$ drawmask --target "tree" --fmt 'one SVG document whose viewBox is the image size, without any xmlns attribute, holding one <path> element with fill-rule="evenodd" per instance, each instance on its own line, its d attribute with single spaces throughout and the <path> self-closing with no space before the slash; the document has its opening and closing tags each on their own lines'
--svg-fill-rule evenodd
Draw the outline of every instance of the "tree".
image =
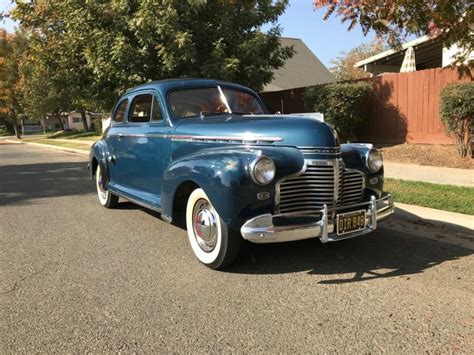
<svg viewBox="0 0 474 355">
<path fill-rule="evenodd" d="M 474 7 L 470 0 L 355 0 L 348 1 L 336 0 L 312 0 L 316 9 L 326 8 L 324 19 L 329 18 L 334 12 L 341 18 L 342 22 L 349 22 L 349 30 L 359 24 L 366 35 L 372 29 L 379 38 L 386 40 L 393 47 L 398 47 L 408 34 L 413 34 L 418 36 L 422 35 L 437 36 L 442 39 L 446 47 L 456 44 L 462 49 L 455 60 L 459 64 L 463 63 L 469 58 L 469 54 L 474 50 L 473 32 L 471 27 L 474 22 Z"/>
<path fill-rule="evenodd" d="M 86 27 L 86 23 L 80 21 L 81 16 L 77 12 L 73 22 L 71 11 L 75 9 L 69 6 L 79 1 L 60 1 L 48 2 L 40 1 L 32 3 L 18 2 L 16 7 L 12 12 L 13 17 L 20 21 L 20 26 L 29 32 L 30 48 L 26 65 L 31 67 L 31 76 L 30 90 L 35 87 L 45 94 L 45 98 L 57 95 L 62 106 L 66 111 L 75 110 L 81 113 L 84 130 L 88 132 L 89 128 L 86 117 L 86 110 L 97 106 L 97 94 L 94 89 L 96 82 L 93 71 L 88 65 L 85 55 L 87 41 L 92 39 L 81 37 L 81 33 L 73 30 L 80 25 Z M 45 110 L 59 108 L 59 104 L 49 101 L 42 102 L 40 97 L 35 111 L 46 113 Z M 34 101 L 29 107 L 30 111 L 34 111 Z M 43 86 L 41 82 L 43 78 L 47 79 Z"/>
<path fill-rule="evenodd" d="M 45 118 L 49 115 L 56 116 L 59 127 L 64 131 L 64 125 L 61 118 L 61 113 L 70 110 L 71 104 L 66 92 L 63 87 L 65 82 L 54 80 L 54 73 L 50 73 L 39 63 L 32 62 L 33 58 L 28 57 L 20 64 L 22 79 L 24 82 L 24 94 L 20 101 L 25 113 L 30 117 L 41 117 Z"/>
<path fill-rule="evenodd" d="M 104 1 L 57 0 L 53 2 L 18 2 L 11 15 L 19 21 L 21 26 L 29 30 L 34 38 L 31 55 L 52 74 L 54 81 L 62 80 L 68 84 L 63 86 L 73 106 L 85 113 L 85 107 L 97 109 L 109 109 L 118 95 L 128 88 L 147 81 L 176 77 L 209 77 L 238 82 L 259 90 L 272 79 L 274 70 L 282 66 L 293 53 L 292 48 L 282 47 L 279 40 L 281 30 L 275 23 L 287 6 L 287 0 L 260 0 L 246 1 L 224 0 L 170 0 L 166 1 L 126 0 Z M 266 34 L 259 28 L 266 23 L 272 24 Z"/>
<path fill-rule="evenodd" d="M 384 50 L 383 46 L 376 44 L 362 44 L 346 52 L 341 52 L 337 58 L 331 61 L 332 66 L 330 70 L 335 76 L 337 81 L 348 81 L 367 78 L 372 75 L 362 70 L 354 67 L 355 63 L 374 55 Z"/>
<path fill-rule="evenodd" d="M 18 122 L 23 112 L 20 103 L 23 90 L 19 66 L 19 64 L 26 52 L 28 46 L 28 42 L 25 33 L 18 31 L 14 34 L 9 34 L 1 28 L 0 33 L 0 114 L 7 118 L 13 125 L 17 138 L 20 138 L 20 133 L 18 127 Z"/>
</svg>

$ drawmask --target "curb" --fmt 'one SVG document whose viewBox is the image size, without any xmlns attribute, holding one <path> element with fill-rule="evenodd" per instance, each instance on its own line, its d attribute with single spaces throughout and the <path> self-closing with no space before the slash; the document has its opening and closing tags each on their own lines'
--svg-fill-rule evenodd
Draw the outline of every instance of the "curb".
<svg viewBox="0 0 474 355">
<path fill-rule="evenodd" d="M 466 235 L 474 239 L 474 217 L 472 216 L 446 211 L 428 208 L 419 206 L 400 203 L 396 202 L 395 205 L 395 212 L 394 217 L 400 220 L 406 221 L 417 224 L 436 228 L 440 230 L 447 230 Z"/>
<path fill-rule="evenodd" d="M 11 140 L 7 139 L 6 142 L 21 144 L 24 144 L 34 146 L 44 147 L 56 150 L 72 153 L 78 154 L 86 156 L 89 156 L 89 151 L 87 150 L 73 148 L 57 146 L 46 144 L 30 142 L 25 142 L 21 141 L 19 142 L 15 140 Z"/>
</svg>

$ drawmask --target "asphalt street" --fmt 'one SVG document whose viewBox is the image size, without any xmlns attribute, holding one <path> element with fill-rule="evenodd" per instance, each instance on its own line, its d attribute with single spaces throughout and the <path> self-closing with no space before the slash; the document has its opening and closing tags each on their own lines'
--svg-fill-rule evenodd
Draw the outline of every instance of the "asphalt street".
<svg viewBox="0 0 474 355">
<path fill-rule="evenodd" d="M 467 237 L 425 227 L 390 219 L 371 235 L 324 245 L 315 240 L 269 245 L 245 245 L 235 265 L 224 271 L 213 271 L 199 264 L 189 248 L 185 231 L 162 221 L 157 214 L 125 201 L 112 211 L 99 206 L 93 182 L 88 179 L 85 157 L 44 148 L 2 143 L 0 149 L 0 353 L 24 352 L 256 352 L 322 352 L 355 353 L 474 352 L 474 242 Z"/>
</svg>

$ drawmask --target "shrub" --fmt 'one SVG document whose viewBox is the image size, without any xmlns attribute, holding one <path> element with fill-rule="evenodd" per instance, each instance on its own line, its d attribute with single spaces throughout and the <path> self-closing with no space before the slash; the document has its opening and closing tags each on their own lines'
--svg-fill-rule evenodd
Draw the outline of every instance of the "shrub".
<svg viewBox="0 0 474 355">
<path fill-rule="evenodd" d="M 441 119 L 444 123 L 448 131 L 454 138 L 457 146 L 458 152 L 461 157 L 472 156 L 472 149 L 471 144 L 473 132 L 474 102 L 474 82 L 468 83 L 446 85 L 442 90 L 440 97 L 440 113 Z"/>
<path fill-rule="evenodd" d="M 373 89 L 371 85 L 365 82 L 358 82 L 356 83 L 338 83 L 314 86 L 307 90 L 305 96 L 305 102 L 306 110 L 310 111 L 323 113 L 326 121 L 335 127 L 339 133 L 343 141 L 351 141 L 355 140 L 357 130 L 367 117 L 369 97 Z"/>
</svg>

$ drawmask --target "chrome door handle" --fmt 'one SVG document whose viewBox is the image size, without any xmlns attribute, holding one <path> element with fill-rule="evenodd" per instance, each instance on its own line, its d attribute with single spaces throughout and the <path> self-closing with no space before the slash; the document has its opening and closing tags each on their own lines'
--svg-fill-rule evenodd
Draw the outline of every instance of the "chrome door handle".
<svg viewBox="0 0 474 355">
<path fill-rule="evenodd" d="M 120 133 L 117 134 L 118 138 L 118 139 L 122 139 L 124 136 L 124 134 Z"/>
</svg>

